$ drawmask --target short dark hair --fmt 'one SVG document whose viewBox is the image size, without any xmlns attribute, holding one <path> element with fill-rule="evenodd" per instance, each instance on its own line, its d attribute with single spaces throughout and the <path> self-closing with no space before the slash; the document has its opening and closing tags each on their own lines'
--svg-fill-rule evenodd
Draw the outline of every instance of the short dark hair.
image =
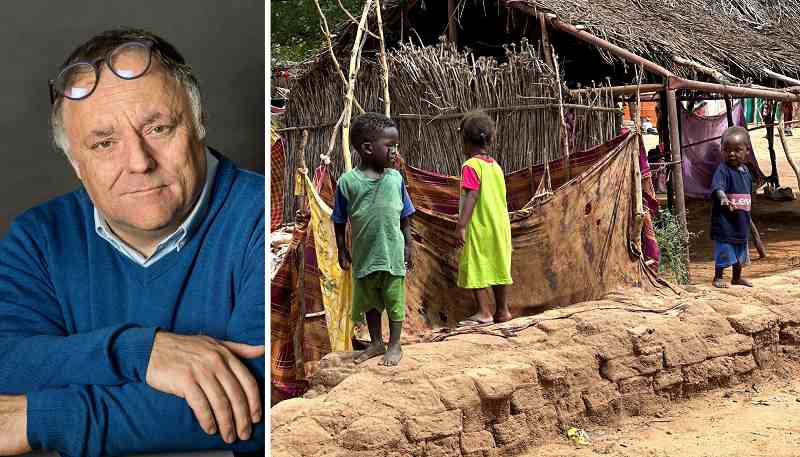
<svg viewBox="0 0 800 457">
<path fill-rule="evenodd" d="M 61 68 L 77 62 L 94 60 L 103 57 L 110 51 L 122 44 L 132 41 L 151 41 L 152 53 L 167 73 L 186 89 L 192 111 L 194 125 L 198 139 L 203 139 L 205 135 L 206 114 L 203 106 L 199 83 L 192 70 L 183 57 L 172 44 L 153 33 L 142 29 L 128 28 L 118 28 L 99 33 L 77 47 L 67 58 Z M 54 143 L 57 148 L 68 154 L 67 143 L 61 119 L 61 109 L 64 97 L 57 97 L 51 109 L 51 129 Z"/>
<path fill-rule="evenodd" d="M 380 113 L 369 112 L 356 116 L 352 121 L 349 139 L 352 146 L 360 151 L 361 145 L 366 142 L 374 142 L 380 137 L 386 128 L 397 127 L 396 123 L 390 118 Z"/>
<path fill-rule="evenodd" d="M 485 148 L 490 146 L 494 140 L 496 133 L 496 129 L 494 121 L 487 114 L 479 110 L 466 113 L 462 118 L 459 129 L 463 140 L 468 143 Z"/>
<path fill-rule="evenodd" d="M 724 147 L 726 143 L 730 138 L 738 136 L 742 136 L 749 145 L 749 132 L 745 128 L 738 126 L 733 126 L 726 129 L 721 136 L 721 147 L 725 148 Z"/>
</svg>

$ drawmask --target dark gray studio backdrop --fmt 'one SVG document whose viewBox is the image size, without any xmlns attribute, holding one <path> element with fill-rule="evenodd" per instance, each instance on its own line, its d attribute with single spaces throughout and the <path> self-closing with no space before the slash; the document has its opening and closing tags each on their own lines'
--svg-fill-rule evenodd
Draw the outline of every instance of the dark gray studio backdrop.
<svg viewBox="0 0 800 457">
<path fill-rule="evenodd" d="M 0 236 L 4 236 L 13 218 L 28 208 L 75 189 L 80 184 L 65 158 L 50 146 L 48 125 L 49 105 L 47 81 L 53 77 L 68 54 L 79 44 L 97 32 L 121 26 L 148 28 L 174 44 L 192 66 L 199 79 L 209 117 L 207 143 L 243 167 L 263 174 L 265 153 L 264 84 L 264 0 L 172 0 L 158 1 L 78 0 L 64 1 L 28 0 L 6 4 L 0 22 L 0 158 Z"/>
</svg>

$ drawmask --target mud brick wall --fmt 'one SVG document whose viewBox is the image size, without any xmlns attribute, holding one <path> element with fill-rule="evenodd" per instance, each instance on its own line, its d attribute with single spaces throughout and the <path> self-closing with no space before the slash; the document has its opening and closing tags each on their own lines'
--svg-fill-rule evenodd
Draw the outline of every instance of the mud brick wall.
<svg viewBox="0 0 800 457">
<path fill-rule="evenodd" d="M 649 414 L 669 408 L 670 402 L 716 387 L 745 382 L 756 370 L 772 368 L 780 362 L 784 347 L 800 345 L 800 291 L 800 273 L 762 280 L 754 290 L 736 289 L 722 291 L 691 287 L 679 296 L 653 297 L 634 291 L 609 295 L 606 300 L 583 303 L 536 317 L 545 320 L 509 339 L 479 334 L 455 336 L 443 342 L 406 346 L 400 368 L 378 367 L 376 359 L 356 367 L 348 354 L 331 354 L 322 361 L 311 392 L 304 398 L 283 401 L 271 410 L 272 456 L 413 457 L 478 457 L 518 455 L 557 437 L 568 427 L 613 422 L 623 415 Z M 641 311 L 667 309 L 678 303 L 685 309 L 664 314 Z M 626 309 L 592 310 L 598 307 L 617 307 Z"/>
</svg>

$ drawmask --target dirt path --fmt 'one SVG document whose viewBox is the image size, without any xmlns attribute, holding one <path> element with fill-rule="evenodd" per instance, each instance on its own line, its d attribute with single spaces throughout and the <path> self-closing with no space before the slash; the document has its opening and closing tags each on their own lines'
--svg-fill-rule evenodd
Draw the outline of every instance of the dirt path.
<svg viewBox="0 0 800 457">
<path fill-rule="evenodd" d="M 767 258 L 761 260 L 751 242 L 751 265 L 745 269 L 745 274 L 754 277 L 762 277 L 776 274 L 800 267 L 800 200 L 785 202 L 772 201 L 759 193 L 754 199 L 752 213 L 767 252 Z M 691 280 L 693 284 L 711 282 L 714 273 L 713 256 L 713 244 L 709 237 L 710 201 L 687 200 L 687 218 L 689 231 L 695 235 L 691 245 Z M 774 148 L 776 155 L 780 185 L 791 187 L 797 196 L 799 191 L 796 177 L 787 160 L 781 146 L 779 137 L 775 136 Z M 766 174 L 770 174 L 771 167 L 765 130 L 751 131 L 751 139 L 761 170 Z M 800 129 L 795 129 L 796 136 L 786 137 L 789 147 L 796 162 L 800 165 Z M 645 135 L 645 143 L 648 148 L 652 147 L 658 142 L 655 135 Z"/>
<path fill-rule="evenodd" d="M 657 417 L 637 417 L 623 420 L 615 426 L 587 430 L 591 443 L 578 447 L 565 439 L 527 453 L 523 457 L 584 457 L 604 455 L 616 457 L 671 457 L 675 456 L 698 457 L 731 457 L 754 456 L 786 457 L 800 455 L 800 378 L 794 376 L 788 381 L 780 375 L 773 375 L 766 382 L 710 392 L 698 398 L 674 405 L 670 411 Z"/>
</svg>

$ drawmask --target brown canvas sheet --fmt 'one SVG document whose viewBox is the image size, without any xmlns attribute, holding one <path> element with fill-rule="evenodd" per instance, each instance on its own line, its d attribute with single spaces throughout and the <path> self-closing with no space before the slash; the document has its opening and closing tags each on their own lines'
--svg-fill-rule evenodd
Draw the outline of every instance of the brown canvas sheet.
<svg viewBox="0 0 800 457">
<path fill-rule="evenodd" d="M 511 212 L 513 253 L 512 258 L 512 273 L 515 284 L 509 288 L 509 303 L 512 313 L 517 316 L 530 314 L 543 307 L 558 307 L 598 298 L 619 285 L 640 285 L 645 274 L 642 261 L 630 251 L 635 192 L 634 160 L 638 160 L 638 137 L 627 133 L 597 148 L 608 152 L 580 175 L 561 186 L 552 195 L 528 203 L 523 209 Z M 415 333 L 442 326 L 452 326 L 459 320 L 475 312 L 477 306 L 473 294 L 456 286 L 458 252 L 454 242 L 455 216 L 446 209 L 458 201 L 458 178 L 437 176 L 407 167 L 405 171 L 410 194 L 417 208 L 412 224 L 415 247 L 415 269 L 407 277 L 407 331 Z M 519 186 L 511 174 L 511 188 Z"/>
</svg>

